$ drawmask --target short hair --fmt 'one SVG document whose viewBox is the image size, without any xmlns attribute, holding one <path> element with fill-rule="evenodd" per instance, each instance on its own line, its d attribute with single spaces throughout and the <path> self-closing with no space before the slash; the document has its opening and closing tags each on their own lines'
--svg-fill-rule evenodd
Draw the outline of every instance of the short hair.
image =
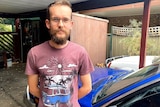
<svg viewBox="0 0 160 107">
<path fill-rule="evenodd" d="M 67 0 L 55 0 L 55 1 L 49 4 L 46 11 L 46 18 L 49 19 L 50 19 L 50 14 L 49 10 L 51 6 L 56 5 L 62 5 L 70 7 L 72 11 L 72 6 L 70 2 Z"/>
</svg>

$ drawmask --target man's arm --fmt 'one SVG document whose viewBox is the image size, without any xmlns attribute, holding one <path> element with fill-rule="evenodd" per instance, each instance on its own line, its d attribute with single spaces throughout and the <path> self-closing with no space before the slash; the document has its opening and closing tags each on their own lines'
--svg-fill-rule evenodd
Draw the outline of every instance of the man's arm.
<svg viewBox="0 0 160 107">
<path fill-rule="evenodd" d="M 40 98 L 40 91 L 38 85 L 39 81 L 39 77 L 38 74 L 33 74 L 35 75 L 28 75 L 28 81 L 29 89 L 30 93 L 38 98 Z"/>
<path fill-rule="evenodd" d="M 90 73 L 89 73 L 85 75 L 81 75 L 80 78 L 80 79 L 82 83 L 82 85 L 79 89 L 78 94 L 78 99 L 79 99 L 83 97 L 89 93 L 92 89 L 92 83 Z"/>
</svg>

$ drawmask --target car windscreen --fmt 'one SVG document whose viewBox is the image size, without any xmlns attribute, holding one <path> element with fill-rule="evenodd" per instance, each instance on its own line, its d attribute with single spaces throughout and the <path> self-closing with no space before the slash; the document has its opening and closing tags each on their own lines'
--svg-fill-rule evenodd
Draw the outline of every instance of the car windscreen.
<svg viewBox="0 0 160 107">
<path fill-rule="evenodd" d="M 124 96 L 124 97 L 117 100 L 106 106 L 109 107 L 140 107 L 138 106 L 145 107 L 159 107 L 160 103 L 159 99 L 160 97 L 160 82 L 158 81 L 154 82 L 153 84 L 149 84 L 146 86 L 126 96 Z"/>
<path fill-rule="evenodd" d="M 103 90 L 100 90 L 102 91 L 97 93 L 98 95 L 97 94 L 95 99 L 94 97 L 94 102 L 91 103 L 93 103 L 100 102 L 98 101 L 102 100 L 107 97 L 120 90 L 132 84 L 144 79 L 149 76 L 151 75 L 155 75 L 153 74 L 157 73 L 158 69 L 158 65 L 159 67 L 158 63 L 157 65 L 148 66 L 143 68 L 138 71 L 132 73 L 128 75 L 120 80 L 115 82 L 113 80 L 112 83 L 109 84 L 110 85 L 108 88 L 108 84 L 104 84 Z"/>
</svg>

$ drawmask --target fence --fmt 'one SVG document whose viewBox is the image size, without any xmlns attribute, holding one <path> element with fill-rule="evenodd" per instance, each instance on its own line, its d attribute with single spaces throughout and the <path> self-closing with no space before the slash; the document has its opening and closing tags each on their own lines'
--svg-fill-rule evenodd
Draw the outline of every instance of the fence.
<svg viewBox="0 0 160 107">
<path fill-rule="evenodd" d="M 0 68 L 6 67 L 10 67 L 12 64 L 12 56 L 14 56 L 14 39 L 13 35 L 17 34 L 18 33 L 8 32 L 0 32 Z"/>
<path fill-rule="evenodd" d="M 11 54 L 14 54 L 14 50 L 13 37 L 13 32 L 0 32 L 0 49 L 1 51 L 5 51 Z"/>
<path fill-rule="evenodd" d="M 115 56 L 126 55 L 139 55 L 140 48 L 140 39 L 142 38 L 136 39 L 132 37 L 134 37 L 133 35 L 134 31 L 140 32 L 139 33 L 141 36 L 141 28 L 135 28 L 119 27 L 113 26 L 112 29 L 112 33 L 111 35 L 113 36 L 108 36 L 108 40 L 111 40 L 108 45 L 110 45 L 112 49 L 108 49 L 112 51 L 109 57 Z M 147 46 L 146 45 L 147 49 L 147 55 L 160 55 L 160 26 L 155 26 L 157 27 L 149 27 L 148 31 Z M 136 53 L 132 53 L 131 51 L 139 51 Z M 135 43 L 131 40 L 135 39 Z M 132 47 L 130 47 L 130 45 L 135 45 Z M 136 47 L 137 49 L 137 50 L 133 48 Z M 141 37 L 140 35 L 139 37 Z M 138 46 L 139 48 L 137 48 Z M 137 44 L 137 47 L 136 46 Z M 130 49 L 130 52 L 129 50 Z"/>
</svg>

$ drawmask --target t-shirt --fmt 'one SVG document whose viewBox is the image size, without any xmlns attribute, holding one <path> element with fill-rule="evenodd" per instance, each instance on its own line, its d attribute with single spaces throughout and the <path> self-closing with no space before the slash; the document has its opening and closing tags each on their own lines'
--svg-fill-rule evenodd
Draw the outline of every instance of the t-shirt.
<svg viewBox="0 0 160 107">
<path fill-rule="evenodd" d="M 25 73 L 28 75 L 37 74 L 39 74 L 40 87 L 41 93 L 42 98 L 39 99 L 39 102 L 38 107 L 50 107 L 55 105 L 57 107 L 80 107 L 79 103 L 78 102 L 78 74 L 80 75 L 84 75 L 89 73 L 94 70 L 94 68 L 88 55 L 85 49 L 79 45 L 72 42 L 68 42 L 67 46 L 61 49 L 57 49 L 50 46 L 48 41 L 45 42 L 30 49 L 28 53 L 26 67 Z"/>
</svg>

